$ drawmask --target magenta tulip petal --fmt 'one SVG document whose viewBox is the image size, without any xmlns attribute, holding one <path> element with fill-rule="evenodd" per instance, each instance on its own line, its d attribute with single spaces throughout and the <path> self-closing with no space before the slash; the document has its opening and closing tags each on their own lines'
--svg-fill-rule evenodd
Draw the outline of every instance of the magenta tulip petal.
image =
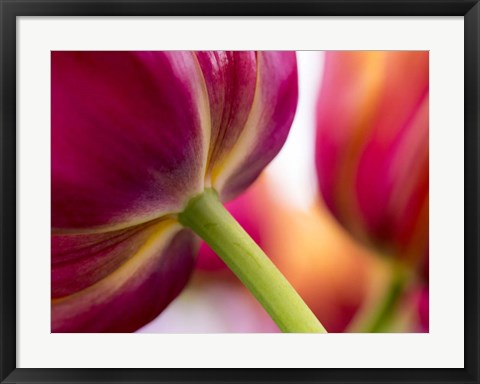
<svg viewBox="0 0 480 384">
<path fill-rule="evenodd" d="M 209 155 L 209 168 L 207 172 L 207 178 L 213 168 L 223 161 L 237 141 L 243 130 L 251 109 L 255 92 L 256 82 L 256 52 L 241 52 L 207 51 L 205 52 L 197 52 L 196 55 L 203 73 L 208 92 L 211 115 L 211 131 Z"/>
<path fill-rule="evenodd" d="M 205 132 L 209 125 L 208 102 L 200 68 L 193 55 L 187 52 L 52 52 L 52 229 L 82 229 L 123 228 L 153 219 L 170 212 L 180 210 L 188 199 L 203 190 L 203 178 L 208 144 Z"/>
<path fill-rule="evenodd" d="M 196 242 L 190 230 L 183 230 L 171 221 L 156 223 L 148 229 L 149 237 L 132 249 L 130 257 L 119 267 L 106 276 L 84 289 L 70 295 L 52 300 L 52 332 L 132 332 L 152 320 L 175 298 L 185 285 L 192 271 L 196 246 Z"/>
<path fill-rule="evenodd" d="M 135 255 L 143 246 L 150 236 L 154 235 L 158 230 L 156 225 L 146 224 L 127 229 L 104 233 L 94 234 L 62 235 L 52 235 L 51 240 L 52 247 L 51 276 L 51 294 L 52 298 L 58 298 L 72 294 L 89 286 L 106 277 Z"/>
<path fill-rule="evenodd" d="M 224 200 L 232 199 L 244 190 L 255 180 L 266 165 L 271 161 L 281 148 L 286 140 L 296 110 L 298 95 L 298 85 L 296 59 L 295 52 L 278 52 L 268 51 L 257 53 L 257 84 L 252 107 L 243 131 L 225 161 L 218 165 L 212 174 L 212 184 L 220 193 Z"/>
</svg>

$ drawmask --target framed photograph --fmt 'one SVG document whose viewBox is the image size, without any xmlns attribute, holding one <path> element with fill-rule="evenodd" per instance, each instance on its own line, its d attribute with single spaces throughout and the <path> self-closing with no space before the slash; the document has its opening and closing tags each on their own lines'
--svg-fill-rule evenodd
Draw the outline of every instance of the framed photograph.
<svg viewBox="0 0 480 384">
<path fill-rule="evenodd" d="M 172 2 L 0 1 L 2 26 L 1 63 L 2 104 L 1 147 L 1 354 L 0 377 L 2 383 L 70 382 L 302 382 L 403 383 L 424 382 L 479 383 L 478 167 L 480 6 L 477 1 L 282 1 L 253 2 L 217 1 Z"/>
</svg>

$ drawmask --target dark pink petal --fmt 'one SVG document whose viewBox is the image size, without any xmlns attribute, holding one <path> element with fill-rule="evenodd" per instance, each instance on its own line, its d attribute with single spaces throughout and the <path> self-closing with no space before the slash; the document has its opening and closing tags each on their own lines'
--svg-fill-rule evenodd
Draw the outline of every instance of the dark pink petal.
<svg viewBox="0 0 480 384">
<path fill-rule="evenodd" d="M 190 231 L 180 229 L 178 225 L 171 221 L 162 221 L 143 229 L 145 236 L 133 235 L 137 240 L 127 240 L 126 248 L 131 252 L 128 256 L 124 255 L 122 264 L 113 269 L 108 265 L 113 259 L 106 251 L 106 267 L 97 261 L 97 268 L 106 268 L 109 273 L 95 281 L 85 276 L 90 285 L 66 296 L 52 299 L 52 332 L 132 332 L 154 319 L 178 294 L 184 288 L 193 267 L 196 242 Z M 62 288 L 73 289 L 64 279 L 55 279 L 54 275 L 64 273 L 54 269 L 51 276 L 58 292 Z M 79 258 L 87 260 L 85 253 Z M 82 288 L 78 283 L 76 288 Z M 106 242 L 111 245 L 111 241 Z"/>
<path fill-rule="evenodd" d="M 211 132 L 209 154 L 209 163 L 207 173 L 207 178 L 220 166 L 242 133 L 251 109 L 255 92 L 257 76 L 257 68 L 256 53 L 252 51 L 246 52 L 218 51 L 203 51 L 195 53 L 202 70 L 208 92 L 211 115 Z"/>
<path fill-rule="evenodd" d="M 122 266 L 127 260 L 132 258 L 144 245 L 147 240 L 157 231 L 157 226 L 150 224 L 145 224 L 131 228 L 111 232 L 92 234 L 56 235 L 52 233 L 51 242 L 52 249 L 51 254 L 51 291 L 52 299 L 70 295 L 87 287 L 106 277 Z"/>
<path fill-rule="evenodd" d="M 228 200 L 238 195 L 254 181 L 263 169 L 274 157 L 282 147 L 287 137 L 296 110 L 298 95 L 298 88 L 297 69 L 295 52 L 282 52 L 266 51 L 256 53 L 257 63 L 257 82 L 253 104 L 241 135 L 224 161 L 217 166 L 212 174 L 212 185 L 220 192 L 223 199 Z"/>
<path fill-rule="evenodd" d="M 52 230 L 90 230 L 123 228 L 144 222 L 182 208 L 188 198 L 203 190 L 203 179 L 208 145 L 205 132 L 210 124 L 206 91 L 198 63 L 191 52 L 61 52 L 51 53 L 52 80 Z"/>
</svg>

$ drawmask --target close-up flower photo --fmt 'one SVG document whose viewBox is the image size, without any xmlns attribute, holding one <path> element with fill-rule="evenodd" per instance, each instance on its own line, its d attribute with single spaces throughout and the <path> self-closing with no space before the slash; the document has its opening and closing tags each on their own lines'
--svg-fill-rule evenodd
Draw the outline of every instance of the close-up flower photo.
<svg viewBox="0 0 480 384">
<path fill-rule="evenodd" d="M 429 52 L 423 51 L 51 51 L 51 333 L 429 333 Z"/>
</svg>

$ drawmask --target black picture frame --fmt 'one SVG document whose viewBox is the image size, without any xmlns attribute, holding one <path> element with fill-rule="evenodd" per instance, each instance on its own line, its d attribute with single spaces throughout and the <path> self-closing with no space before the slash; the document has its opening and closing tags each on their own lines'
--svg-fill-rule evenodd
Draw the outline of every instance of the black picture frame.
<svg viewBox="0 0 480 384">
<path fill-rule="evenodd" d="M 42 0 L 18 1 L 0 0 L 1 26 L 1 126 L 0 133 L 1 153 L 0 274 L 1 278 L 0 379 L 2 383 L 100 383 L 183 382 L 187 383 L 218 382 L 253 383 L 257 382 L 382 383 L 479 383 L 479 278 L 478 186 L 480 89 L 479 84 L 480 60 L 480 5 L 478 0 L 372 0 L 368 1 L 358 0 L 242 0 L 123 0 L 101 1 L 77 0 L 70 1 Z M 465 80 L 465 129 L 464 133 L 465 167 L 465 365 L 463 369 L 235 369 L 29 369 L 16 367 L 16 129 L 16 17 L 21 16 L 255 16 L 464 16 Z"/>
</svg>

